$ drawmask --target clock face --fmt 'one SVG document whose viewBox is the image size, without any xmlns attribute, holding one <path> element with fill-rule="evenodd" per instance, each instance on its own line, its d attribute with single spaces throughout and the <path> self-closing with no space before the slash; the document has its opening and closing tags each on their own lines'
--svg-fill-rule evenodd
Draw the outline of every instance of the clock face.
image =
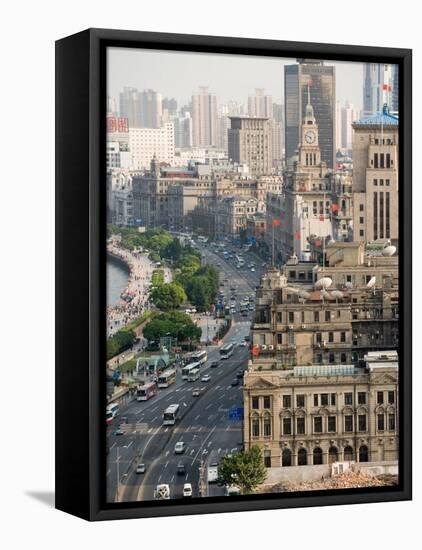
<svg viewBox="0 0 422 550">
<path fill-rule="evenodd" d="M 311 144 L 315 142 L 316 137 L 315 132 L 311 131 L 307 131 L 305 134 L 305 141 L 309 144 Z"/>
</svg>

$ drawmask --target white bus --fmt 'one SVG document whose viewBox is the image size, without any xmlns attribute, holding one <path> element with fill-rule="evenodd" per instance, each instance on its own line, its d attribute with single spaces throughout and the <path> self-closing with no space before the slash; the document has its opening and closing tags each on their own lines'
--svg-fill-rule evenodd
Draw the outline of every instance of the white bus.
<svg viewBox="0 0 422 550">
<path fill-rule="evenodd" d="M 170 385 L 176 382 L 176 372 L 174 369 L 170 369 L 161 373 L 161 374 L 158 378 L 158 388 L 166 388 Z"/>
<path fill-rule="evenodd" d="M 189 363 L 199 363 L 199 365 L 200 365 L 204 364 L 207 360 L 208 359 L 208 355 L 206 350 L 201 350 L 203 351 L 198 351 L 192 354 L 189 359 Z"/>
<path fill-rule="evenodd" d="M 148 400 L 157 394 L 157 384 L 154 382 L 149 382 L 141 386 L 138 387 L 136 393 L 136 397 L 137 401 L 146 401 Z"/>
<path fill-rule="evenodd" d="M 174 425 L 178 417 L 180 407 L 179 404 L 172 404 L 164 410 L 163 417 L 163 425 Z"/>
<path fill-rule="evenodd" d="M 200 369 L 198 368 L 194 368 L 189 372 L 188 379 L 187 377 L 188 382 L 193 382 L 199 379 L 200 377 Z"/>
<path fill-rule="evenodd" d="M 116 403 L 112 403 L 107 406 L 106 411 L 106 422 L 107 424 L 111 424 L 112 420 L 119 414 L 119 405 Z"/>
<path fill-rule="evenodd" d="M 234 348 L 234 344 L 233 343 L 229 343 L 220 348 L 220 353 L 221 359 L 228 359 L 233 353 Z"/>
<path fill-rule="evenodd" d="M 184 367 L 182 369 L 182 379 L 184 380 L 188 380 L 190 372 L 197 369 L 199 370 L 200 364 L 201 363 L 195 362 L 194 363 L 190 363 Z"/>
</svg>

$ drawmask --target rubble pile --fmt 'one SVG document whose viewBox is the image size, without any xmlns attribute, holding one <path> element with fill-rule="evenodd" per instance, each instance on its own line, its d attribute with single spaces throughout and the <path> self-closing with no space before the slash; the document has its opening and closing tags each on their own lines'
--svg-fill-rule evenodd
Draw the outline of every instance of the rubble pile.
<svg viewBox="0 0 422 550">
<path fill-rule="evenodd" d="M 359 472 L 349 471 L 334 477 L 321 478 L 321 480 L 297 483 L 284 481 L 280 483 L 270 486 L 262 487 L 262 492 L 270 493 L 287 492 L 293 492 L 319 490 L 371 487 L 391 486 L 398 484 L 398 476 L 394 475 L 389 475 L 373 476 Z"/>
</svg>

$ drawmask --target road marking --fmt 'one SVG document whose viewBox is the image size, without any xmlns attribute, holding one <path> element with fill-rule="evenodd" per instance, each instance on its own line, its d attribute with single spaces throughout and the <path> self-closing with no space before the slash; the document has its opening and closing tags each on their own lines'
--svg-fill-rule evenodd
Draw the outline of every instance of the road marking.
<svg viewBox="0 0 422 550">
<path fill-rule="evenodd" d="M 159 483 L 160 481 L 162 476 L 160 475 L 158 479 L 157 480 Z"/>
<path fill-rule="evenodd" d="M 192 449 L 190 453 L 191 456 L 194 452 L 194 449 Z"/>
<path fill-rule="evenodd" d="M 110 448 L 111 451 L 116 445 L 116 442 L 114 443 L 113 444 Z"/>
<path fill-rule="evenodd" d="M 148 429 L 147 433 L 149 433 L 154 429 L 152 427 Z"/>
<path fill-rule="evenodd" d="M 109 469 L 106 474 L 107 476 L 111 473 L 111 469 Z"/>
<path fill-rule="evenodd" d="M 185 477 L 185 481 L 187 481 L 189 474 L 187 473 Z"/>
<path fill-rule="evenodd" d="M 174 475 L 173 475 L 170 481 L 171 482 L 175 481 L 174 480 Z"/>
<path fill-rule="evenodd" d="M 206 411 L 210 406 L 212 406 L 213 403 L 208 404 L 205 408 Z"/>
<path fill-rule="evenodd" d="M 167 426 L 164 430 L 165 434 L 167 432 L 169 428 Z"/>
<path fill-rule="evenodd" d="M 128 446 L 127 444 L 127 449 L 129 449 L 133 442 L 133 439 L 129 444 Z"/>
<path fill-rule="evenodd" d="M 195 418 L 194 420 L 197 421 L 195 420 L 199 419 L 200 415 L 199 413 Z"/>
<path fill-rule="evenodd" d="M 222 449 L 220 447 L 217 452 L 218 452 L 218 455 L 220 453 Z"/>
<path fill-rule="evenodd" d="M 168 462 L 170 461 L 167 461 L 164 466 L 165 469 L 168 465 L 170 463 Z"/>
<path fill-rule="evenodd" d="M 168 449 L 165 454 L 166 458 L 170 452 Z"/>
</svg>

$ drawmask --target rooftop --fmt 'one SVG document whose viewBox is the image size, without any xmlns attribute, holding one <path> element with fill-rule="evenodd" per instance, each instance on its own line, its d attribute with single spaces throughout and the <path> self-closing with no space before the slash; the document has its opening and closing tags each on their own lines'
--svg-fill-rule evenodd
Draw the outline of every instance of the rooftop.
<svg viewBox="0 0 422 550">
<path fill-rule="evenodd" d="M 363 119 L 358 120 L 353 122 L 353 127 L 358 126 L 398 126 L 399 122 L 399 118 L 390 114 L 388 106 L 384 104 L 382 112 L 376 114 Z"/>
</svg>

